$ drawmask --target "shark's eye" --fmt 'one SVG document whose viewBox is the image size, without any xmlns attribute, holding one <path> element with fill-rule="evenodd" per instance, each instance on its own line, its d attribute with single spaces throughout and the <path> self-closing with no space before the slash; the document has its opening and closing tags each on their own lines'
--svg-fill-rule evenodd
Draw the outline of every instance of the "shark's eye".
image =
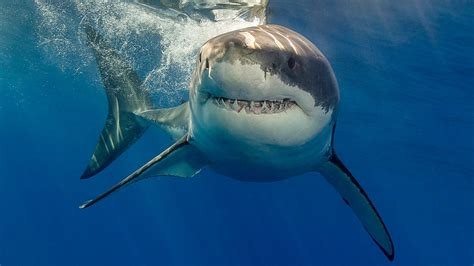
<svg viewBox="0 0 474 266">
<path fill-rule="evenodd" d="M 296 63 L 294 58 L 292 57 L 289 58 L 287 63 L 289 68 L 292 69 L 295 67 L 295 63 Z"/>
</svg>

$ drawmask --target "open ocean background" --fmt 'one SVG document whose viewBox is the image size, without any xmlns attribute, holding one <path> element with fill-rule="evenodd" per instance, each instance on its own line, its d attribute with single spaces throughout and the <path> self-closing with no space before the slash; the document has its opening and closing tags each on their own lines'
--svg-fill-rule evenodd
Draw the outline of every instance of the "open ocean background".
<svg viewBox="0 0 474 266">
<path fill-rule="evenodd" d="M 315 43 L 331 62 L 340 86 L 342 99 L 335 144 L 341 158 L 366 190 L 389 228 L 395 245 L 395 261 L 390 263 L 374 243 L 351 211 L 332 188 L 317 174 L 309 174 L 274 183 L 244 183 L 205 170 L 195 178 L 185 180 L 177 178 L 159 177 L 134 184 L 89 209 L 77 209 L 81 203 L 103 191 L 172 143 L 157 129 L 149 130 L 144 137 L 101 174 L 90 180 L 79 180 L 95 146 L 107 114 L 107 101 L 91 51 L 83 44 L 90 58 L 82 63 L 73 50 L 49 49 L 45 45 L 44 12 L 38 3 L 62 4 L 60 15 L 77 22 L 81 19 L 61 1 L 0 0 L 0 265 L 317 265 L 474 265 L 474 1 L 344 1 L 270 1 L 269 22 L 287 26 L 303 34 Z M 160 59 L 155 54 L 137 53 L 135 57 L 151 66 Z M 76 39 L 77 25 L 70 32 L 65 24 L 62 38 Z M 48 18 L 54 20 L 55 12 Z"/>
</svg>

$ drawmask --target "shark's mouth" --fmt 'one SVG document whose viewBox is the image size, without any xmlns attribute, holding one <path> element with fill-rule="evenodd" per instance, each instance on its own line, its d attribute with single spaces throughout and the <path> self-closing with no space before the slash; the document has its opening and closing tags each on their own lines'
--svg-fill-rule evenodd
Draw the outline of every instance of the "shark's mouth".
<svg viewBox="0 0 474 266">
<path fill-rule="evenodd" d="M 269 114 L 280 113 L 297 106 L 296 101 L 287 98 L 279 100 L 268 100 L 254 101 L 238 99 L 232 99 L 221 97 L 211 97 L 209 100 L 214 104 L 219 107 L 230 111 L 250 113 L 257 114 Z"/>
</svg>

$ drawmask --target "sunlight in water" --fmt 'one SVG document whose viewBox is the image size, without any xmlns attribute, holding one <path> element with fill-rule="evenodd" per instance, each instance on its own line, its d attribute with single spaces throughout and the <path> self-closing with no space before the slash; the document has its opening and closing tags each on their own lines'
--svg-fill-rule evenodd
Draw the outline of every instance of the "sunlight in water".
<svg viewBox="0 0 474 266">
<path fill-rule="evenodd" d="M 120 54 L 127 58 L 143 79 L 145 88 L 152 92 L 160 106 L 170 106 L 178 104 L 185 96 L 196 58 L 197 49 L 209 39 L 224 32 L 264 23 L 266 0 L 234 1 L 144 1 L 144 0 L 126 3 L 118 3 L 107 1 L 75 1 L 71 2 L 35 0 L 40 19 L 37 31 L 39 44 L 44 50 L 47 57 L 65 71 L 74 71 L 79 73 L 95 62 L 91 52 L 85 41 L 83 25 L 91 25 L 101 33 Z M 76 13 L 78 16 L 71 17 L 70 12 Z"/>
</svg>

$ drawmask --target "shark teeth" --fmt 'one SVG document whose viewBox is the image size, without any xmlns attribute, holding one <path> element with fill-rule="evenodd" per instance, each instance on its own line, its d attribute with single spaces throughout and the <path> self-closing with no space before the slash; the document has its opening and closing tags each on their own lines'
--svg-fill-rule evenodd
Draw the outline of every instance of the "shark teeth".
<svg viewBox="0 0 474 266">
<path fill-rule="evenodd" d="M 219 107 L 223 108 L 230 111 L 250 113 L 257 114 L 270 114 L 283 112 L 297 104 L 295 101 L 289 99 L 275 100 L 252 101 L 237 99 L 230 99 L 222 97 L 212 97 L 212 102 Z"/>
</svg>

